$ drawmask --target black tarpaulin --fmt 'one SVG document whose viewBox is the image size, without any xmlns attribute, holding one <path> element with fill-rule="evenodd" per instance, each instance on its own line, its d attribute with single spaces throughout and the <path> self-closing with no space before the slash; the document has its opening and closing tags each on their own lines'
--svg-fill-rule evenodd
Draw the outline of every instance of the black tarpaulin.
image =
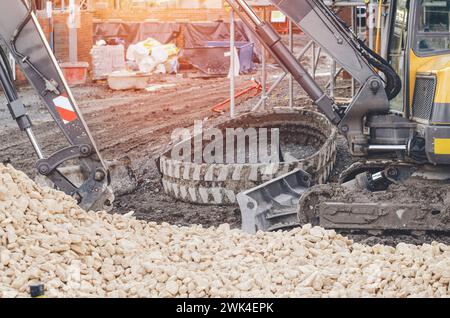
<svg viewBox="0 0 450 318">
<path fill-rule="evenodd" d="M 130 45 L 144 40 L 150 37 L 155 39 L 164 44 L 174 42 L 181 34 L 184 44 L 180 56 L 188 63 L 208 73 L 223 73 L 229 68 L 229 57 L 225 56 L 225 52 L 229 51 L 229 46 L 225 43 L 230 41 L 230 24 L 227 22 L 195 22 L 191 23 L 159 22 L 103 22 L 94 24 L 94 41 L 103 40 L 108 41 L 114 39 L 122 39 L 126 48 Z M 253 64 L 248 59 L 248 49 L 252 50 L 254 56 L 253 60 L 261 61 L 261 57 L 262 47 L 251 31 L 245 25 L 242 21 L 236 21 L 235 35 L 236 43 L 240 43 L 239 54 L 243 69 L 241 70 L 246 72 L 253 68 Z M 207 44 L 213 42 L 223 42 L 218 47 L 212 48 Z M 241 48 L 245 47 L 245 53 Z M 245 54 L 245 60 L 241 59 Z"/>
<path fill-rule="evenodd" d="M 216 41 L 230 41 L 230 24 L 225 22 L 202 22 L 200 23 L 187 23 L 182 25 L 182 31 L 184 38 L 184 48 L 189 49 L 203 47 L 207 42 Z M 235 38 L 236 42 L 246 42 L 254 44 L 254 52 L 258 60 L 260 60 L 262 49 L 261 45 L 250 30 L 245 25 L 242 21 L 236 21 L 236 28 Z"/>
<path fill-rule="evenodd" d="M 179 35 L 181 30 L 181 24 L 177 23 L 142 22 L 103 22 L 94 24 L 94 41 L 103 40 L 107 41 L 111 39 L 124 39 L 126 47 L 151 37 L 164 44 L 174 42 Z"/>
<path fill-rule="evenodd" d="M 189 62 L 198 69 L 206 74 L 215 75 L 224 75 L 228 74 L 230 66 L 230 50 L 229 41 L 210 41 L 204 47 L 188 48 L 183 49 L 183 58 Z M 245 42 L 236 42 L 236 47 L 238 52 L 238 56 L 240 64 L 240 73 L 246 73 L 251 71 L 254 69 L 253 60 L 253 43 Z"/>
<path fill-rule="evenodd" d="M 151 37 L 164 44 L 174 42 L 182 31 L 185 44 L 183 48 L 193 48 L 203 46 L 205 42 L 216 41 L 225 41 L 230 39 L 230 23 L 220 22 L 183 23 L 167 22 L 102 22 L 100 23 L 94 23 L 94 41 L 102 40 L 106 41 L 119 38 L 124 40 L 126 47 Z M 254 51 L 259 60 L 261 56 L 261 46 L 251 31 L 240 21 L 236 21 L 236 42 L 249 42 L 254 44 Z"/>
<path fill-rule="evenodd" d="M 206 22 L 204 23 L 194 23 L 184 24 L 182 27 L 184 38 L 184 48 L 195 48 L 204 46 L 205 42 L 216 41 L 224 41 L 230 39 L 230 27 L 229 23 L 219 22 Z M 236 24 L 236 42 L 243 42 L 248 40 L 242 28 L 242 24 L 238 23 L 240 24 Z"/>
</svg>

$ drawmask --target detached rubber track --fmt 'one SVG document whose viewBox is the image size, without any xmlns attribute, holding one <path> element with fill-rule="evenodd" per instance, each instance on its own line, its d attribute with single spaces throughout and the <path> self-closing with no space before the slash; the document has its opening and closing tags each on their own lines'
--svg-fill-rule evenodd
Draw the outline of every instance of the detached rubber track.
<svg viewBox="0 0 450 318">
<path fill-rule="evenodd" d="M 325 183 L 334 167 L 336 158 L 337 136 L 337 130 L 322 114 L 302 109 L 293 109 L 279 108 L 270 113 L 254 114 L 246 114 L 219 126 L 220 129 L 241 127 L 246 128 L 251 127 L 258 128 L 262 127 L 273 128 L 280 127 L 280 136 L 283 125 L 295 126 L 299 137 L 304 139 L 307 143 L 316 145 L 319 150 L 311 156 L 304 159 L 288 162 L 248 164 L 213 164 L 185 162 L 171 159 L 171 149 L 164 153 L 159 159 L 159 168 L 162 175 L 162 182 L 164 190 L 167 194 L 182 201 L 199 204 L 228 205 L 236 205 L 236 194 L 297 169 L 302 169 L 312 175 L 315 184 Z"/>
</svg>

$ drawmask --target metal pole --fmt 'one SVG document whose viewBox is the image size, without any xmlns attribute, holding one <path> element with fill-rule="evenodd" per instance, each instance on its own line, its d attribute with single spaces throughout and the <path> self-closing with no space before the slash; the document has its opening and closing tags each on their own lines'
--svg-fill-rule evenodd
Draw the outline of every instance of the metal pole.
<svg viewBox="0 0 450 318">
<path fill-rule="evenodd" d="M 371 151 L 375 151 L 379 150 L 383 151 L 387 151 L 392 150 L 390 151 L 403 150 L 407 150 L 407 146 L 405 145 L 369 145 L 368 150 Z"/>
<path fill-rule="evenodd" d="M 0 87 L 2 87 L 4 93 L 7 100 L 10 105 L 14 102 L 18 101 L 19 97 L 15 87 L 10 77 L 5 63 L 9 63 L 6 61 L 0 60 Z M 41 159 L 44 157 L 42 152 L 34 135 L 31 129 L 31 122 L 27 119 L 28 124 L 25 123 L 22 118 L 24 114 L 20 114 L 21 117 L 15 118 L 16 115 L 12 108 L 10 110 L 12 116 L 17 122 L 21 128 L 25 131 L 30 140 L 35 151 L 39 159 Z"/>
<path fill-rule="evenodd" d="M 356 7 L 352 6 L 351 11 L 351 27 L 357 37 L 358 35 L 357 27 L 357 23 L 355 20 L 357 15 L 356 14 Z M 351 93 L 352 99 L 355 95 L 356 91 L 356 83 L 354 78 L 352 76 L 351 83 Z"/>
<path fill-rule="evenodd" d="M 69 57 L 70 63 L 77 63 L 78 58 L 77 57 L 77 29 L 75 28 L 70 28 L 69 31 Z"/>
<path fill-rule="evenodd" d="M 273 91 L 283 80 L 287 75 L 287 73 L 284 73 L 283 75 L 278 78 L 275 82 L 269 89 L 266 94 L 266 99 Z M 253 111 L 257 111 L 261 105 L 265 102 L 265 98 L 263 96 L 254 107 L 252 110 Z"/>
<path fill-rule="evenodd" d="M 270 88 L 267 92 L 266 96 L 270 96 L 270 95 L 273 91 L 284 79 L 288 74 L 289 73 L 284 72 L 276 81 Z M 311 47 L 313 43 L 313 41 L 310 41 L 302 50 L 298 57 L 296 58 L 299 60 L 304 56 Z M 265 99 L 263 96 L 254 107 L 252 110 L 253 111 L 257 111 L 262 104 Z"/>
<path fill-rule="evenodd" d="M 261 21 L 259 18 L 249 5 L 244 1 L 240 0 L 236 0 L 237 3 L 239 3 L 239 5 L 245 12 L 252 21 L 254 23 L 257 25 L 261 25 Z M 266 8 L 264 6 L 263 11 L 264 16 L 263 21 L 265 21 Z"/>
<path fill-rule="evenodd" d="M 383 5 L 383 0 L 377 0 L 379 1 L 377 11 L 377 26 L 376 24 L 377 31 L 376 35 L 375 52 L 381 55 L 381 29 Z"/>
<path fill-rule="evenodd" d="M 335 97 L 335 92 L 336 76 L 335 78 L 336 72 L 336 61 L 334 60 L 332 60 L 331 67 L 330 76 L 331 74 L 330 85 L 330 97 L 333 98 Z"/>
<path fill-rule="evenodd" d="M 53 53 L 54 51 L 54 37 L 53 18 L 53 5 L 52 1 L 46 1 L 46 8 L 48 21 L 49 33 L 49 44 L 52 51 Z"/>
<path fill-rule="evenodd" d="M 293 76 L 291 74 L 289 77 L 289 107 L 292 108 L 293 108 L 294 90 Z M 289 46 L 292 53 L 294 48 L 293 28 L 293 24 L 291 20 L 289 18 Z"/>
<path fill-rule="evenodd" d="M 34 134 L 31 128 L 26 128 L 25 131 L 36 153 L 39 159 L 43 159 L 44 158 L 44 154 L 42 152 Z"/>
<path fill-rule="evenodd" d="M 336 80 L 339 75 L 344 69 L 341 66 L 338 70 L 337 67 L 337 62 L 336 64 L 336 71 L 334 76 L 335 84 L 336 86 Z M 329 80 L 325 86 L 326 89 L 329 89 L 331 84 L 331 80 Z"/>
<path fill-rule="evenodd" d="M 316 58 L 314 66 L 314 70 L 315 74 L 317 73 L 318 65 L 319 65 L 320 57 L 322 50 L 322 49 L 323 48 L 319 47 L 316 53 Z"/>
<path fill-rule="evenodd" d="M 76 12 L 75 0 L 70 0 L 69 7 L 69 57 L 70 63 L 77 63 L 78 59 L 77 52 L 78 51 L 77 44 L 77 35 L 76 16 Z"/>
<path fill-rule="evenodd" d="M 266 106 L 266 102 L 267 96 L 266 92 L 267 80 L 267 51 L 265 47 L 266 46 L 263 46 L 262 55 L 262 79 L 261 83 L 262 87 L 262 105 L 264 109 Z M 263 12 L 263 21 L 265 21 L 265 16 L 266 12 L 264 7 Z"/>
<path fill-rule="evenodd" d="M 313 41 L 312 48 L 312 69 L 311 73 L 312 73 L 311 75 L 314 80 L 316 79 L 315 65 L 316 61 L 316 49 L 315 44 Z"/>
<path fill-rule="evenodd" d="M 387 57 L 387 47 L 388 43 L 386 43 L 387 36 L 386 35 L 387 28 L 386 24 L 389 20 L 387 16 L 388 16 L 388 10 L 384 5 L 383 7 L 383 11 L 382 15 L 383 19 L 381 26 L 381 33 L 382 37 L 381 46 L 381 56 L 386 57 Z"/>
<path fill-rule="evenodd" d="M 10 52 L 9 54 L 9 60 L 11 67 L 12 74 L 13 78 L 13 80 L 16 80 L 16 62 L 14 57 Z"/>
<path fill-rule="evenodd" d="M 234 11 L 235 10 L 231 9 L 230 14 L 230 117 L 234 119 L 235 109 L 235 62 L 236 64 L 235 57 L 235 22 Z"/>
<path fill-rule="evenodd" d="M 374 17 L 374 5 L 371 0 L 370 3 L 368 5 L 368 22 L 367 27 L 368 25 L 369 41 L 369 48 L 373 50 L 374 48 L 374 37 L 373 33 L 374 23 L 373 19 Z"/>
</svg>

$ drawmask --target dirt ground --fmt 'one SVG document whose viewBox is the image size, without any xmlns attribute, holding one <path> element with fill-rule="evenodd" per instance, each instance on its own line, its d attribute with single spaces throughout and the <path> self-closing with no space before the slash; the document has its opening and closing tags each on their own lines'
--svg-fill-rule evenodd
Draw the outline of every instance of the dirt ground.
<svg viewBox="0 0 450 318">
<path fill-rule="evenodd" d="M 169 145 L 172 131 L 177 128 L 193 126 L 194 120 L 203 119 L 209 125 L 222 120 L 226 120 L 228 116 L 216 116 L 209 108 L 227 98 L 229 89 L 226 78 L 212 79 L 194 79 L 171 76 L 166 80 L 176 82 L 176 88 L 154 93 L 143 91 L 113 92 L 104 83 L 74 88 L 73 92 L 85 119 L 104 159 L 119 159 L 126 156 L 131 159 L 133 168 L 140 182 L 135 193 L 116 198 L 115 210 L 125 213 L 132 210 L 140 217 L 153 221 L 181 224 L 198 223 L 207 225 L 227 222 L 238 227 L 239 214 L 232 208 L 191 206 L 181 202 L 177 202 L 163 194 L 159 174 L 156 167 L 155 160 Z M 11 163 L 31 176 L 35 175 L 34 164 L 37 159 L 25 134 L 19 131 L 10 117 L 7 108 L 3 107 L 0 111 L 0 161 Z M 46 113 L 42 104 L 33 96 L 34 92 L 28 88 L 22 88 L 20 92 L 26 104 L 33 105 L 27 110 L 34 123 L 34 131 L 46 154 L 56 151 L 64 142 L 62 135 Z M 237 83 L 244 83 L 250 76 L 243 76 Z"/>
<path fill-rule="evenodd" d="M 240 211 L 233 207 L 195 206 L 174 200 L 163 193 L 155 161 L 162 152 L 170 146 L 171 134 L 176 128 L 193 126 L 194 120 L 203 120 L 205 128 L 230 119 L 228 113 L 218 114 L 211 111 L 212 106 L 228 98 L 229 90 L 228 80 L 224 78 L 209 79 L 187 78 L 171 76 L 166 78 L 166 82 L 176 82 L 177 87 L 154 93 L 142 91 L 113 92 L 103 83 L 74 88 L 73 92 L 85 119 L 104 159 L 111 160 L 129 156 L 132 162 L 132 167 L 138 178 L 140 184 L 134 193 L 116 198 L 115 209 L 124 213 L 133 210 L 138 216 L 148 220 L 184 225 L 192 223 L 215 225 L 226 222 L 235 227 L 240 226 Z M 8 110 L 4 106 L 0 111 L 0 162 L 13 164 L 16 168 L 24 171 L 33 178 L 36 174 L 34 167 L 37 158 L 25 134 L 19 131 L 14 121 L 10 119 Z M 34 123 L 33 129 L 46 154 L 50 154 L 66 143 L 64 138 L 47 113 L 45 108 L 35 96 L 33 90 L 25 87 L 20 89 L 20 93 L 27 105 L 33 105 L 28 108 L 28 112 Z M 240 76 L 237 81 L 239 87 L 249 86 L 249 80 L 258 74 Z M 256 101 L 252 100 L 237 107 L 239 113 L 249 111 Z M 1 104 L 6 103 L 2 97 Z M 302 99 L 303 104 L 309 101 Z"/>
<path fill-rule="evenodd" d="M 171 133 L 177 128 L 192 127 L 195 120 L 203 120 L 204 129 L 229 120 L 228 112 L 221 114 L 213 112 L 211 108 L 229 97 L 229 82 L 227 78 L 198 78 L 194 73 L 155 77 L 154 83 L 176 83 L 175 87 L 156 92 L 138 91 L 113 91 L 108 88 L 106 83 L 90 83 L 84 86 L 73 88 L 73 92 L 82 113 L 104 159 L 111 160 L 127 157 L 131 159 L 132 167 L 138 179 L 138 186 L 134 192 L 116 197 L 113 212 L 122 213 L 133 211 L 138 218 L 159 223 L 164 222 L 179 225 L 201 224 L 206 227 L 229 223 L 232 228 L 240 228 L 241 222 L 240 209 L 236 206 L 210 206 L 194 205 L 176 200 L 164 194 L 155 160 L 171 146 Z M 16 124 L 10 117 L 4 97 L 0 94 L 0 144 L 0 162 L 12 164 L 32 177 L 36 176 L 35 165 L 37 158 L 25 134 L 19 131 Z M 46 155 L 51 154 L 65 145 L 65 139 L 32 89 L 28 87 L 20 87 L 20 94 L 28 108 L 28 112 L 34 124 L 34 131 Z M 389 236 L 384 238 L 348 235 L 354 239 L 369 244 L 383 243 L 394 245 L 400 241 L 418 244 L 443 239 L 438 237 Z M 336 182 L 340 173 L 353 162 L 344 138 L 339 136 L 337 163 L 330 179 Z M 288 83 L 286 78 L 273 93 L 266 108 L 288 106 Z M 309 99 L 299 87 L 295 86 L 294 95 L 294 106 L 313 108 Z M 237 90 L 250 86 L 250 79 L 262 80 L 259 70 L 251 74 L 239 76 L 237 80 Z M 327 72 L 328 59 L 323 56 L 319 65 L 319 72 L 318 82 L 324 87 L 329 79 Z M 238 115 L 248 112 L 255 106 L 260 97 L 257 97 L 238 104 L 236 110 Z M 279 68 L 271 64 L 268 68 L 268 87 L 284 72 Z M 337 85 L 337 96 L 349 96 L 350 82 L 340 80 Z M 303 43 L 306 39 L 296 37 L 297 42 Z"/>
<path fill-rule="evenodd" d="M 209 127 L 229 119 L 228 113 L 218 114 L 210 111 L 214 105 L 228 98 L 229 87 L 227 78 L 203 79 L 171 76 L 166 78 L 166 82 L 176 82 L 177 87 L 154 93 L 144 91 L 120 92 L 112 91 L 103 83 L 74 88 L 73 92 L 85 119 L 104 159 L 111 160 L 129 156 L 132 162 L 132 167 L 138 178 L 139 184 L 135 192 L 116 198 L 115 207 L 116 212 L 125 213 L 132 210 L 139 217 L 150 221 L 165 222 L 181 225 L 197 223 L 207 226 L 228 223 L 233 227 L 240 227 L 240 210 L 236 207 L 198 206 L 176 201 L 163 193 L 155 161 L 162 152 L 170 146 L 171 134 L 174 129 L 182 127 L 191 127 L 196 119 L 204 120 L 204 126 Z M 31 178 L 35 176 L 34 164 L 37 158 L 25 134 L 19 131 L 14 121 L 10 119 L 8 110 L 4 106 L 0 111 L 0 162 L 13 164 L 16 168 L 25 171 Z M 61 133 L 51 120 L 44 107 L 34 95 L 34 91 L 29 88 L 21 88 L 20 92 L 26 104 L 31 105 L 27 110 L 34 123 L 34 131 L 46 154 L 55 151 L 65 143 Z M 248 112 L 257 100 L 253 99 L 236 107 L 239 113 Z M 248 86 L 250 79 L 259 75 L 251 74 L 238 77 L 238 87 Z M 295 105 L 310 104 L 306 98 L 299 98 Z M 283 97 L 280 104 L 276 97 L 269 105 L 278 105 L 285 102 Z M 6 103 L 2 98 L 1 103 Z"/>
<path fill-rule="evenodd" d="M 155 161 L 162 152 L 170 146 L 170 135 L 175 128 L 191 127 L 195 120 L 203 120 L 205 129 L 229 119 L 228 113 L 220 114 L 212 112 L 211 107 L 229 98 L 229 82 L 227 78 L 199 78 L 192 73 L 161 77 L 155 77 L 155 83 L 175 83 L 176 87 L 155 92 L 137 91 L 113 91 L 108 88 L 106 83 L 91 83 L 87 85 L 73 88 L 74 96 L 104 159 L 110 160 L 128 157 L 132 160 L 132 167 L 138 178 L 138 186 L 135 192 L 117 197 L 114 206 L 116 212 L 124 213 L 134 210 L 137 217 L 152 221 L 183 225 L 195 223 L 210 226 L 228 222 L 232 227 L 240 227 L 240 210 L 236 207 L 204 206 L 193 205 L 177 201 L 163 193 Z M 14 121 L 10 118 L 5 99 L 1 95 L 0 103 L 6 107 L 0 107 L 0 162 L 12 164 L 32 177 L 36 174 L 34 166 L 37 158 L 25 134 L 19 131 Z M 45 154 L 50 154 L 65 145 L 65 139 L 48 114 L 44 106 L 31 88 L 22 86 L 19 92 L 26 105 L 30 105 L 27 110 L 34 125 L 33 130 L 43 149 Z M 287 92 L 287 79 L 275 92 L 267 107 L 288 105 Z M 251 78 L 261 81 L 260 71 L 237 77 L 237 90 L 249 87 Z M 268 65 L 268 86 L 284 73 L 277 66 Z M 300 88 L 295 87 L 295 106 L 311 104 Z M 237 114 L 250 111 L 257 101 L 258 97 L 237 106 Z M 327 58 L 322 56 L 318 72 L 327 72 Z M 307 40 L 301 36 L 296 36 L 297 52 Z M 309 57 L 303 59 L 308 63 Z"/>
</svg>

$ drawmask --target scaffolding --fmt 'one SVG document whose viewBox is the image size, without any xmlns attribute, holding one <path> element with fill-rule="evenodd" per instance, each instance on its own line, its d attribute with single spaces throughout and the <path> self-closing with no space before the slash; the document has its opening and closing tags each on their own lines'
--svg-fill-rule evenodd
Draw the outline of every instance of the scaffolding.
<svg viewBox="0 0 450 318">
<path fill-rule="evenodd" d="M 345 7 L 350 9 L 351 15 L 351 20 L 350 27 L 356 36 L 367 36 L 369 45 L 373 49 L 375 45 L 372 29 L 367 32 L 367 29 L 373 26 L 367 22 L 372 16 L 378 5 L 374 1 L 370 1 L 368 4 L 364 1 L 323 1 L 328 5 L 333 8 Z M 274 81 L 268 90 L 267 87 L 267 52 L 263 45 L 262 51 L 261 68 L 261 80 L 262 90 L 261 97 L 251 110 L 256 111 L 262 108 L 265 109 L 269 100 L 271 95 L 278 86 L 288 77 L 289 87 L 288 91 L 289 107 L 294 107 L 294 81 L 291 75 L 283 73 Z M 317 70 L 322 52 L 322 49 L 315 44 L 312 39 L 302 49 L 297 57 L 298 61 L 310 51 L 312 56 L 311 60 L 310 71 L 312 77 L 316 78 L 317 74 Z M 343 68 L 338 66 L 333 59 L 330 64 L 329 76 L 329 80 L 325 86 L 329 91 L 331 98 L 337 98 L 336 93 L 336 81 L 338 77 L 342 72 Z M 235 42 L 234 31 L 235 13 L 231 7 L 230 18 L 230 48 L 231 70 L 235 64 Z M 236 115 L 235 104 L 235 77 L 233 72 L 230 72 L 230 117 L 232 118 Z M 289 48 L 294 52 L 294 40 L 293 23 L 289 20 L 288 32 Z M 351 78 L 351 97 L 354 97 L 357 88 L 355 80 Z M 384 21 L 377 26 L 381 28 L 380 32 L 384 33 L 387 28 Z M 380 49 L 383 56 L 387 50 L 387 45 L 383 42 Z M 365 19 L 361 18 L 360 10 L 365 7 Z M 271 6 L 270 4 L 258 3 L 258 7 Z M 385 5 L 379 17 L 383 17 Z M 362 29 L 366 29 L 366 32 L 361 32 Z M 266 18 L 264 13 L 264 21 Z"/>
</svg>

